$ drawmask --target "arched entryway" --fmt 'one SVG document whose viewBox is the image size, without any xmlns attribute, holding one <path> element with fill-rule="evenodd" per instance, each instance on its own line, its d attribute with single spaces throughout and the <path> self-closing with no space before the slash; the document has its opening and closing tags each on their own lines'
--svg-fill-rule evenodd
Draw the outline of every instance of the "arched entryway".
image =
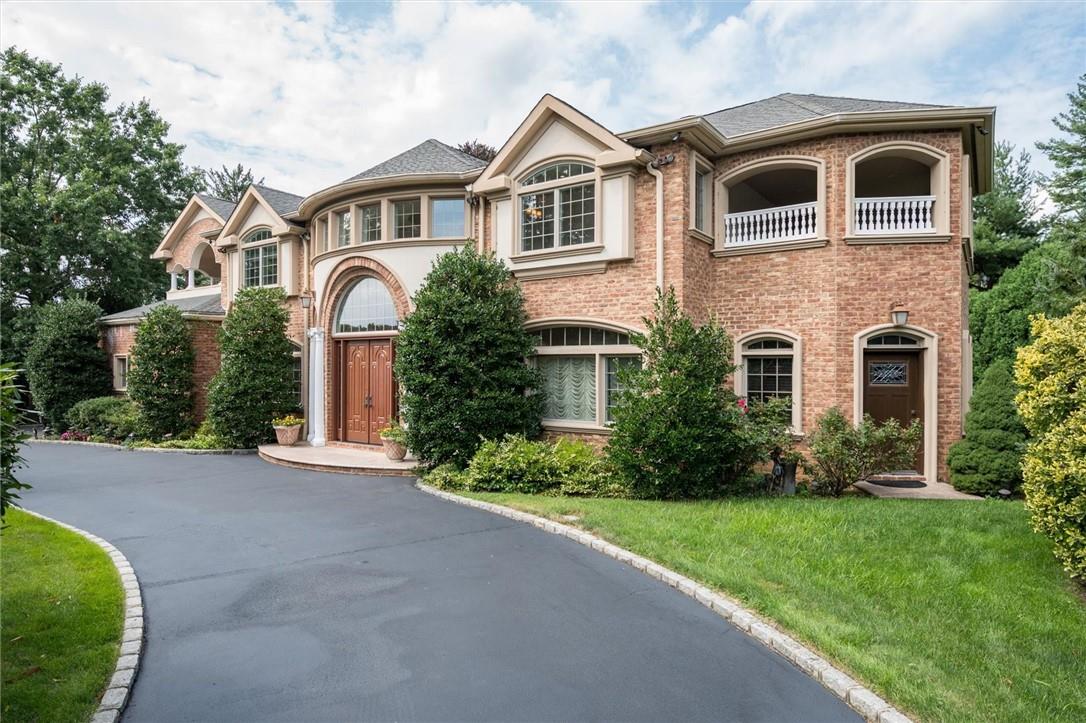
<svg viewBox="0 0 1086 723">
<path fill-rule="evenodd" d="M 929 483 L 937 480 L 938 360 L 938 337 L 930 331 L 914 326 L 899 326 L 885 324 L 867 328 L 854 336 L 854 418 L 859 419 L 867 413 L 880 423 L 894 417 L 903 427 L 917 420 L 924 426 L 923 441 L 915 461 L 915 472 L 924 476 Z"/>
<path fill-rule="evenodd" d="M 380 431 L 396 419 L 397 397 L 393 371 L 395 337 L 398 333 L 400 318 L 391 292 L 381 280 L 373 276 L 364 275 L 351 282 L 340 295 L 331 324 L 332 389 L 333 421 L 331 431 L 334 440 L 363 444 L 380 444 Z"/>
</svg>

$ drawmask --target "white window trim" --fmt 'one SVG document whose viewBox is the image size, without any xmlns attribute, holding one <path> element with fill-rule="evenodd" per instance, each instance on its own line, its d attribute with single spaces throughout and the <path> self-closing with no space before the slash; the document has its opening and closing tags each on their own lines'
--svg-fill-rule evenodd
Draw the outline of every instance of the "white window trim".
<svg viewBox="0 0 1086 723">
<path fill-rule="evenodd" d="M 813 242 L 821 246 L 828 241 L 826 190 L 826 162 L 822 158 L 798 155 L 781 155 L 751 161 L 732 169 L 717 179 L 714 185 L 714 215 L 713 226 L 715 233 L 714 249 L 718 252 L 728 251 L 732 255 L 746 252 L 757 253 L 777 246 L 794 247 Z M 790 168 L 813 169 L 816 173 L 816 231 L 813 239 L 780 241 L 772 241 L 755 244 L 746 244 L 738 248 L 726 246 L 725 229 L 725 217 L 729 212 L 729 187 L 743 180 L 766 171 Z"/>
<path fill-rule="evenodd" d="M 933 146 L 913 141 L 889 141 L 871 145 L 848 157 L 846 162 L 845 239 L 847 243 L 886 243 L 888 239 L 893 240 L 899 239 L 903 242 L 923 240 L 948 240 L 950 236 L 950 158 L 947 153 Z M 881 156 L 895 156 L 901 156 L 926 163 L 931 168 L 930 195 L 935 197 L 934 210 L 935 229 L 915 232 L 892 231 L 884 233 L 865 232 L 859 235 L 854 230 L 854 214 L 856 167 L 859 163 Z"/>
<path fill-rule="evenodd" d="M 691 156 L 689 180 L 690 187 L 689 230 L 703 236 L 706 241 L 714 242 L 716 234 L 713 211 L 715 203 L 715 181 L 713 177 L 715 170 L 714 165 L 707 159 L 696 151 L 692 151 Z M 697 176 L 700 171 L 708 174 L 708 183 L 706 191 L 705 206 L 703 213 L 704 227 L 698 227 L 696 223 L 697 213 Z"/>
<path fill-rule="evenodd" d="M 117 354 L 113 356 L 113 387 L 114 391 L 123 392 L 127 392 L 127 380 L 130 369 L 130 355 L 126 354 Z M 118 368 L 118 362 L 124 360 L 125 370 L 124 376 L 125 382 L 123 386 L 119 385 L 120 374 Z"/>
<path fill-rule="evenodd" d="M 511 208 L 514 226 L 514 243 L 512 260 L 537 256 L 545 257 L 585 253 L 584 249 L 596 250 L 602 248 L 601 223 L 602 217 L 600 205 L 602 194 L 601 173 L 594 160 L 575 156 L 559 156 L 546 159 L 534 165 L 528 170 L 520 174 L 511 197 Z M 559 245 L 560 227 L 560 202 L 557 193 L 558 189 L 588 185 L 593 184 L 594 205 L 593 232 L 592 240 L 584 243 L 565 246 Z M 521 196 L 548 191 L 555 191 L 554 246 L 526 251 L 523 246 L 521 215 Z M 523 185 L 521 181 L 533 175 L 545 167 L 562 162 L 578 163 L 593 167 L 593 172 L 560 179 L 527 185 Z"/>
<path fill-rule="evenodd" d="M 734 344 L 737 369 L 734 375 L 734 390 L 737 396 L 745 398 L 747 394 L 746 368 L 744 362 L 744 356 L 792 356 L 792 415 L 790 431 L 795 435 L 803 435 L 803 348 L 802 339 L 797 335 L 788 331 L 767 328 L 753 331 L 738 337 Z M 745 350 L 748 344 L 763 339 L 771 339 L 792 343 L 791 351 L 785 349 Z"/>
</svg>

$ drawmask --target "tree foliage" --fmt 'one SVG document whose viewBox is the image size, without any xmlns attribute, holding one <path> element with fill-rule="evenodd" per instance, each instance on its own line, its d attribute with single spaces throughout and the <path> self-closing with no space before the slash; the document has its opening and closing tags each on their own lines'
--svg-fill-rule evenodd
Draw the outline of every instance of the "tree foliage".
<svg viewBox="0 0 1086 723">
<path fill-rule="evenodd" d="M 18 371 L 9 364 L 0 365 L 0 522 L 10 506 L 15 506 L 19 496 L 19 490 L 27 489 L 31 486 L 16 479 L 15 472 L 26 465 L 21 455 L 21 447 L 27 436 L 21 429 L 22 413 L 20 409 L 21 391 L 18 385 Z"/>
<path fill-rule="evenodd" d="M 653 317 L 643 319 L 647 334 L 631 334 L 631 341 L 643 350 L 642 366 L 625 368 L 619 375 L 624 389 L 613 412 L 613 430 L 607 449 L 613 465 L 629 482 L 634 497 L 668 499 L 707 497 L 721 494 L 745 470 L 736 469 L 735 460 L 744 459 L 748 451 L 743 415 L 738 399 L 725 381 L 737 369 L 732 362 L 732 343 L 725 330 L 713 320 L 699 327 L 680 308 L 674 290 L 657 294 Z"/>
<path fill-rule="evenodd" d="M 241 198 L 251 184 L 264 184 L 264 177 L 254 181 L 253 171 L 240 164 L 232 168 L 224 165 L 219 169 L 212 169 L 205 171 L 205 176 L 209 193 L 218 198 L 230 201 L 236 204 L 240 202 Z"/>
<path fill-rule="evenodd" d="M 463 142 L 457 145 L 457 150 L 471 156 L 487 162 L 491 161 L 496 156 L 498 152 L 496 148 L 477 139 Z"/>
<path fill-rule="evenodd" d="M 1086 73 L 1078 79 L 1076 90 L 1068 94 L 1070 108 L 1053 119 L 1054 126 L 1065 135 L 1038 144 L 1039 148 L 1045 152 L 1055 167 L 1055 172 L 1045 179 L 1046 189 L 1052 200 L 1057 206 L 1061 215 L 1070 215 L 1079 220 L 1086 220 Z"/>
<path fill-rule="evenodd" d="M 234 447 L 251 448 L 274 438 L 272 418 L 297 410 L 298 404 L 293 378 L 293 346 L 285 334 L 289 316 L 284 304 L 285 296 L 281 288 L 248 287 L 239 291 L 219 333 L 221 368 L 210 384 L 208 396 L 208 419 L 212 433 Z"/>
<path fill-rule="evenodd" d="M 535 347 L 524 327 L 526 317 L 522 292 L 503 263 L 467 244 L 462 249 L 439 256 L 415 298 L 415 310 L 409 315 L 397 340 L 395 367 L 397 378 L 403 386 L 401 413 L 405 421 L 408 445 L 421 460 L 432 465 L 450 462 L 463 469 L 483 439 L 500 439 L 509 434 L 537 435 L 543 406 L 535 370 L 525 364 Z"/>
<path fill-rule="evenodd" d="M 41 310 L 40 318 L 26 360 L 26 371 L 34 404 L 42 412 L 47 423 L 58 429 L 65 428 L 67 411 L 76 403 L 85 399 L 108 395 L 112 389 L 106 354 L 99 345 L 99 332 L 97 321 L 102 309 L 87 300 L 71 299 L 48 305 Z"/>
<path fill-rule="evenodd" d="M 1006 270 L 1016 265 L 1026 253 L 1037 245 L 1040 225 L 1036 218 L 1038 211 L 1036 196 L 1038 177 L 1030 168 L 1030 155 L 1024 149 L 1015 156 L 1013 144 L 1003 142 L 996 145 L 993 189 L 974 200 L 974 215 L 973 250 L 975 271 L 973 282 L 977 288 L 990 289 Z"/>
<path fill-rule="evenodd" d="M 820 493 L 838 496 L 854 483 L 875 475 L 911 466 L 921 442 L 923 430 L 919 421 L 915 419 L 909 427 L 902 428 L 896 419 L 892 418 L 881 424 L 876 423 L 871 416 L 865 414 L 858 425 L 853 425 L 837 407 L 831 407 L 817 421 L 816 428 L 808 440 L 812 462 L 806 466 L 815 483 L 814 490 Z"/>
<path fill-rule="evenodd" d="M 1034 527 L 1052 540 L 1056 556 L 1073 577 L 1086 581 L 1086 306 L 1084 302 L 1063 318 L 1055 319 L 1039 316 L 1033 320 L 1033 342 L 1019 350 L 1015 366 L 1015 377 L 1019 390 L 1016 400 L 1019 412 L 1032 436 L 1023 464 L 1024 491 Z"/>
<path fill-rule="evenodd" d="M 22 360 L 36 321 L 31 310 L 70 294 L 94 300 L 110 313 L 146 303 L 165 290 L 166 277 L 159 262 L 149 259 L 164 231 L 202 181 L 199 172 L 187 168 L 181 161 L 182 146 L 167 141 L 168 126 L 146 101 L 109 108 L 106 86 L 63 75 L 62 68 L 10 47 L 3 53 L 0 83 L 0 204 L 3 209 L 0 302 L 0 334 L 4 339 L 6 357 Z"/>
<path fill-rule="evenodd" d="M 171 304 L 160 304 L 151 310 L 137 328 L 134 345 L 131 352 L 128 379 L 128 394 L 139 407 L 139 431 L 150 439 L 160 439 L 167 435 L 176 435 L 191 429 L 193 425 L 195 353 L 190 330 L 179 309 Z"/>
<path fill-rule="evenodd" d="M 950 471 L 950 480 L 956 489 L 969 493 L 992 496 L 1004 488 L 1015 493 L 1021 486 L 1021 461 L 1027 440 L 1027 432 L 1014 404 L 1015 390 L 1011 362 L 1001 359 L 989 366 L 973 394 L 965 423 L 965 438 L 951 447 L 947 460 Z"/>
</svg>

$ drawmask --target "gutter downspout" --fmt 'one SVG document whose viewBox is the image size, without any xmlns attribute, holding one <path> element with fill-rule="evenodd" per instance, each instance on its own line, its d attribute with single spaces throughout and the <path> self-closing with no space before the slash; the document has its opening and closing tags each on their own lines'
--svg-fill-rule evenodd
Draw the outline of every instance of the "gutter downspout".
<svg viewBox="0 0 1086 723">
<path fill-rule="evenodd" d="M 649 173 L 655 177 L 656 183 L 656 285 L 658 290 L 662 292 L 664 283 L 664 217 L 663 202 L 664 198 L 663 187 L 663 174 L 656 166 L 655 160 L 646 167 Z"/>
</svg>

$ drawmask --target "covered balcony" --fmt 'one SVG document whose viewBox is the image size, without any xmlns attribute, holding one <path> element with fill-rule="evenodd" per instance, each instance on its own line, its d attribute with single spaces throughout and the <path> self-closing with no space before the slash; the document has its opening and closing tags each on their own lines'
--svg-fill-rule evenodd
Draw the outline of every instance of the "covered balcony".
<svg viewBox="0 0 1086 723">
<path fill-rule="evenodd" d="M 766 244 L 820 238 L 822 225 L 819 186 L 819 171 L 815 166 L 804 164 L 784 164 L 725 179 L 726 212 L 723 220 L 724 248 L 741 248 Z"/>
<path fill-rule="evenodd" d="M 925 150 L 899 147 L 887 149 L 856 160 L 852 168 L 852 197 L 850 213 L 851 234 L 858 237 L 879 235 L 901 236 L 934 234 L 941 228 L 941 210 L 937 205 L 942 174 L 940 158 Z"/>
</svg>

